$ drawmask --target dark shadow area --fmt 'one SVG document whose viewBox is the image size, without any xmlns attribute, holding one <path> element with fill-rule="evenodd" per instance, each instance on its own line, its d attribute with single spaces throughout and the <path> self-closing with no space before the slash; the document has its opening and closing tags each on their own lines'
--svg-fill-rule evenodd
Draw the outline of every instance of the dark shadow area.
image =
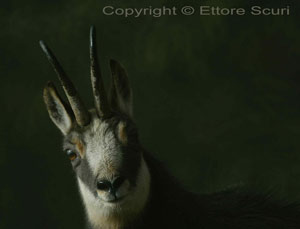
<svg viewBox="0 0 300 229">
<path fill-rule="evenodd" d="M 11 0 L 0 3 L 0 64 L 1 84 L 0 172 L 2 176 L 0 187 L 0 228 L 84 228 L 84 212 L 71 167 L 67 158 L 62 152 L 60 134 L 49 118 L 42 99 L 42 89 L 48 80 L 59 83 L 54 72 L 38 45 L 40 39 L 45 40 L 53 50 L 76 85 L 86 103 L 92 107 L 92 94 L 89 79 L 88 33 L 90 25 L 95 25 L 98 31 L 98 40 L 102 66 L 107 85 L 109 77 L 108 60 L 114 58 L 120 61 L 126 68 L 132 85 L 134 98 L 134 113 L 142 141 L 145 147 L 168 166 L 171 172 L 189 189 L 198 192 L 212 192 L 240 183 L 253 185 L 263 190 L 272 190 L 281 198 L 300 199 L 300 92 L 299 64 L 300 54 L 300 32 L 299 3 L 284 1 L 255 1 L 233 0 L 228 3 L 219 0 L 195 1 L 153 1 L 151 7 L 192 5 L 196 8 L 201 5 L 234 6 L 249 8 L 254 4 L 276 7 L 291 6 L 291 16 L 201 16 L 197 14 L 190 16 L 183 15 L 158 17 L 144 16 L 139 17 L 105 16 L 102 12 L 103 7 L 109 5 L 117 7 L 149 7 L 149 2 L 136 0 L 94 1 L 49 1 L 35 0 L 23 1 Z"/>
</svg>

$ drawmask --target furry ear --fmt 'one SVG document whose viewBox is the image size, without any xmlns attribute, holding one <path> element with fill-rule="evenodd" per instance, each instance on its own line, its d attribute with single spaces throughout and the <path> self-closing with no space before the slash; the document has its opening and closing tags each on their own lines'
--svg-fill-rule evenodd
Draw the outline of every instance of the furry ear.
<svg viewBox="0 0 300 229">
<path fill-rule="evenodd" d="M 51 119 L 64 135 L 68 134 L 72 126 L 73 121 L 73 116 L 71 111 L 67 104 L 65 104 L 58 94 L 56 89 L 53 83 L 49 81 L 47 85 L 44 89 L 43 94 L 44 101 L 46 105 L 49 115 Z"/>
<path fill-rule="evenodd" d="M 120 63 L 114 60 L 110 60 L 110 64 L 112 76 L 112 85 L 110 91 L 110 104 L 112 108 L 113 109 L 121 112 L 126 114 L 130 117 L 132 118 L 133 114 L 132 109 L 132 96 L 131 89 L 129 85 L 129 82 L 128 77 L 125 70 L 121 65 Z"/>
</svg>

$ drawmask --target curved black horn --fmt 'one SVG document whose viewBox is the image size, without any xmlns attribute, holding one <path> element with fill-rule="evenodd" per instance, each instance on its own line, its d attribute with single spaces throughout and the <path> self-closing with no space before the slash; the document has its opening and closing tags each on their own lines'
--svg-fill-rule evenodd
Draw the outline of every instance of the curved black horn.
<svg viewBox="0 0 300 229">
<path fill-rule="evenodd" d="M 62 67 L 52 52 L 46 44 L 42 41 L 40 41 L 40 45 L 42 49 L 46 55 L 49 61 L 52 65 L 54 69 L 57 74 L 60 81 L 73 111 L 76 121 L 77 122 L 79 126 L 84 126 L 90 123 L 90 116 L 88 111 L 84 105 L 77 92 L 73 84 L 66 74 Z"/>
<path fill-rule="evenodd" d="M 96 34 L 95 27 L 91 25 L 90 32 L 90 62 L 91 80 L 94 98 L 95 107 L 98 115 L 103 118 L 104 117 L 109 117 L 111 112 L 105 91 L 104 85 L 101 74 L 101 70 L 98 61 L 97 49 L 96 38 Z"/>
</svg>

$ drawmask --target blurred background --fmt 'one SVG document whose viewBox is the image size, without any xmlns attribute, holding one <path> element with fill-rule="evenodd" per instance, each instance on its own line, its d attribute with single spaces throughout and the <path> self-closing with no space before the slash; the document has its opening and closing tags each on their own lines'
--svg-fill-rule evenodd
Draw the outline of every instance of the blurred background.
<svg viewBox="0 0 300 229">
<path fill-rule="evenodd" d="M 89 67 L 88 38 L 90 25 L 95 25 L 98 31 L 98 39 L 104 76 L 109 79 L 108 59 L 115 58 L 127 68 L 134 94 L 134 112 L 143 145 L 167 166 L 172 173 L 191 191 L 206 193 L 221 190 L 236 184 L 247 184 L 273 191 L 278 197 L 293 200 L 300 200 L 300 80 L 299 76 L 300 40 L 299 3 L 286 1 L 203 0 L 183 1 L 138 1 L 104 0 L 100 1 L 58 0 L 2 0 L 0 4 L 0 96 L 1 116 L 0 139 L 0 228 L 83 228 L 84 222 L 83 208 L 69 161 L 61 149 L 61 135 L 49 118 L 42 99 L 42 89 L 48 80 L 59 83 L 54 72 L 38 45 L 40 39 L 45 40 L 53 50 L 78 89 L 85 102 L 91 107 L 93 103 L 89 77 Z M 249 7 L 255 4 L 276 7 L 291 6 L 291 16 L 186 16 L 164 16 L 157 18 L 146 16 L 137 17 L 105 16 L 102 12 L 103 7 L 109 5 L 116 7 L 172 7 L 210 5 L 225 7 Z"/>
</svg>

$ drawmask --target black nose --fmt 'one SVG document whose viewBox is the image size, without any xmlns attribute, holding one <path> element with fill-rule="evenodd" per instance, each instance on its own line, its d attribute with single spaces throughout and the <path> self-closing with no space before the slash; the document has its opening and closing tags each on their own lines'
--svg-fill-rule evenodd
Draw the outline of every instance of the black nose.
<svg viewBox="0 0 300 229">
<path fill-rule="evenodd" d="M 123 183 L 125 180 L 125 178 L 120 176 L 116 178 L 115 178 L 112 183 L 110 181 L 106 180 L 99 180 L 97 183 L 97 189 L 102 191 L 106 191 L 110 193 L 115 194 L 115 193 L 118 189 Z"/>
</svg>

